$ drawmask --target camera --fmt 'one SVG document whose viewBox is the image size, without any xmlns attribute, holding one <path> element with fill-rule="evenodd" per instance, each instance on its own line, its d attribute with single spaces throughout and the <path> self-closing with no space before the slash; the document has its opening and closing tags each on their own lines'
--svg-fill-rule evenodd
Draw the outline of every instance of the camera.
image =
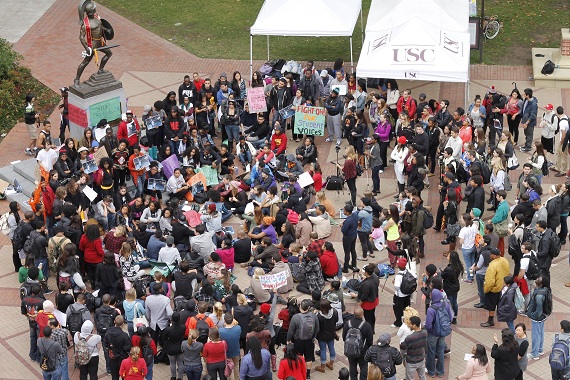
<svg viewBox="0 0 570 380">
<path fill-rule="evenodd" d="M 341 150 L 341 147 L 337 145 L 336 147 L 335 145 L 335 149 L 337 153 Z"/>
<path fill-rule="evenodd" d="M 401 241 L 397 241 L 396 244 L 397 248 L 400 249 L 401 249 L 402 245 L 402 242 Z"/>
</svg>

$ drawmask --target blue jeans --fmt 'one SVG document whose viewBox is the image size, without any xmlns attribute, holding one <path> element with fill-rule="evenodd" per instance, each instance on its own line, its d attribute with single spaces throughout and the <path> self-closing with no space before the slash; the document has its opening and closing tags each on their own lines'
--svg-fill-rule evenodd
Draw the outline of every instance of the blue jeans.
<svg viewBox="0 0 570 380">
<path fill-rule="evenodd" d="M 507 321 L 506 323 L 509 329 L 514 333 L 515 333 L 515 328 L 514 321 Z"/>
<path fill-rule="evenodd" d="M 136 181 L 134 184 L 136 188 L 135 197 L 137 197 L 142 195 L 144 190 L 144 180 L 143 176 L 138 176 Z"/>
<path fill-rule="evenodd" d="M 533 357 L 539 357 L 539 352 L 541 353 L 545 350 L 543 349 L 544 339 L 544 321 L 539 322 L 531 321 L 531 325 L 532 329 L 531 328 L 532 342 L 531 340 L 532 346 L 531 353 Z"/>
<path fill-rule="evenodd" d="M 45 281 L 47 281 L 49 276 L 49 267 L 47 258 L 42 258 L 38 259 L 34 259 L 34 265 L 38 268 L 41 262 L 43 264 L 42 269 L 41 268 Z"/>
<path fill-rule="evenodd" d="M 476 253 L 476 248 L 474 247 L 470 249 L 461 249 L 465 264 L 465 268 L 466 268 L 468 272 L 467 275 L 467 280 L 473 281 L 472 280 L 473 278 L 471 272 L 470 274 L 469 268 L 474 264 Z"/>
<path fill-rule="evenodd" d="M 67 350 L 64 348 L 65 353 L 65 357 L 61 360 L 60 361 L 61 375 L 61 379 L 64 380 L 70 380 L 68 367 L 69 367 L 68 363 Z"/>
<path fill-rule="evenodd" d="M 372 172 L 373 192 L 379 192 L 380 190 L 380 182 L 379 171 L 381 170 L 381 166 L 380 165 L 373 168 L 372 167 Z"/>
<path fill-rule="evenodd" d="M 485 298 L 484 293 L 484 283 L 485 275 L 476 274 L 475 276 L 477 284 L 477 290 L 479 297 L 479 301 L 480 303 L 484 303 Z"/>
<path fill-rule="evenodd" d="M 61 367 L 62 366 L 58 363 L 55 370 L 50 372 L 42 371 L 43 377 L 44 380 L 61 380 L 62 376 Z"/>
<path fill-rule="evenodd" d="M 179 145 L 179 141 L 177 142 L 173 141 L 168 138 L 167 137 L 167 142 L 171 149 L 171 151 L 173 154 L 177 154 L 179 153 L 178 151 Z"/>
<path fill-rule="evenodd" d="M 560 218 L 560 224 L 561 226 L 559 236 L 561 241 L 566 241 L 568 233 L 568 224 L 567 226 L 568 215 L 561 215 Z"/>
<path fill-rule="evenodd" d="M 542 181 L 543 175 L 541 174 L 536 174 L 534 175 L 537 180 L 540 185 L 541 183 L 541 179 Z"/>
<path fill-rule="evenodd" d="M 153 367 L 154 363 L 151 363 L 151 364 L 147 366 L 148 373 L 147 374 L 145 377 L 145 380 L 152 380 L 153 378 Z"/>
<path fill-rule="evenodd" d="M 246 150 L 241 152 L 238 156 L 240 161 L 245 165 L 246 164 L 251 162 L 252 161 L 252 157 L 251 152 L 246 146 Z"/>
<path fill-rule="evenodd" d="M 198 365 L 185 365 L 185 373 L 187 377 L 188 380 L 200 380 L 203 368 L 202 364 Z"/>
<path fill-rule="evenodd" d="M 443 376 L 444 372 L 444 361 L 445 339 L 444 337 L 438 337 L 434 335 L 428 333 L 427 345 L 426 368 L 430 376 L 438 375 Z M 435 362 L 437 357 L 437 363 Z"/>
<path fill-rule="evenodd" d="M 323 341 L 319 340 L 318 342 L 320 351 L 320 356 L 321 364 L 325 364 L 326 362 L 326 349 L 328 345 L 328 347 L 330 355 L 330 361 L 335 360 L 336 354 L 334 344 L 335 343 L 334 338 L 333 340 L 327 341 Z"/>
<path fill-rule="evenodd" d="M 37 325 L 35 326 L 30 326 L 30 347 L 29 356 L 32 361 L 34 361 L 39 362 L 40 358 L 40 354 L 38 349 L 37 342 L 39 335 L 39 331 Z"/>
<path fill-rule="evenodd" d="M 234 142 L 238 142 L 239 141 L 239 137 L 240 129 L 238 125 L 226 125 L 225 128 L 226 132 L 228 136 L 228 145 L 230 146 L 230 150 L 232 147 Z"/>
<path fill-rule="evenodd" d="M 447 297 L 450 302 L 454 315 L 454 319 L 457 318 L 458 311 L 457 294 L 453 295 L 447 295 Z"/>
</svg>

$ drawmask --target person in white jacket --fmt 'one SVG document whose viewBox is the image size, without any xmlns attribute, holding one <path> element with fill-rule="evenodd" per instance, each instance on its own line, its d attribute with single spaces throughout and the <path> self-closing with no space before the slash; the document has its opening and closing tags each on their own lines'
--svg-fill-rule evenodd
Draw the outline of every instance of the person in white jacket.
<svg viewBox="0 0 570 380">
<path fill-rule="evenodd" d="M 396 147 L 392 151 L 390 157 L 393 160 L 395 160 L 394 169 L 396 174 L 398 186 L 398 193 L 404 191 L 405 185 L 404 167 L 405 167 L 404 161 L 408 154 L 407 141 L 406 137 L 401 136 L 397 139 L 398 143 Z M 398 196 L 396 194 L 396 199 Z"/>
<path fill-rule="evenodd" d="M 446 148 L 449 147 L 453 149 L 453 153 L 452 155 L 456 160 L 460 160 L 462 152 L 463 142 L 461 138 L 459 136 L 459 128 L 457 127 L 452 127 L 451 131 L 451 135 L 446 145 Z"/>
<path fill-rule="evenodd" d="M 559 120 L 556 113 L 553 108 L 553 104 L 547 104 L 545 107 L 546 111 L 543 115 L 540 124 L 541 129 L 542 127 L 541 137 L 541 141 L 544 147 L 544 150 L 554 154 L 554 141 L 558 128 L 558 124 Z"/>
<path fill-rule="evenodd" d="M 500 190 L 505 190 L 504 186 L 505 182 L 506 174 L 505 166 L 506 160 L 501 150 L 497 148 L 493 152 L 493 157 L 491 161 L 492 170 L 489 184 L 492 195 L 493 203 L 493 207 L 489 208 L 488 211 L 495 211 L 498 204 L 496 197 L 496 193 Z"/>
</svg>

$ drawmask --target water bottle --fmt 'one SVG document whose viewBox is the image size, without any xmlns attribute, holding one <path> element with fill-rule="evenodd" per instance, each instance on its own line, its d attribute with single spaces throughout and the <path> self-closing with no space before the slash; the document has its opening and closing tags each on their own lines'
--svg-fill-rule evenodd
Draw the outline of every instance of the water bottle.
<svg viewBox="0 0 570 380">
<path fill-rule="evenodd" d="M 237 180 L 238 174 L 238 167 L 236 166 L 234 166 L 234 178 L 236 178 Z"/>
</svg>

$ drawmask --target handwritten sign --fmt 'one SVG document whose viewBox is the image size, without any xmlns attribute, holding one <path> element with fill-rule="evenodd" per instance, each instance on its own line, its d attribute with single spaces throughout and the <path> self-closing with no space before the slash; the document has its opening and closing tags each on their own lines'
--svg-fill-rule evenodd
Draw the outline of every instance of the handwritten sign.
<svg viewBox="0 0 570 380">
<path fill-rule="evenodd" d="M 267 105 L 265 97 L 264 88 L 262 87 L 258 87 L 254 88 L 247 88 L 247 101 L 249 105 L 249 113 L 253 113 L 266 112 L 267 110 Z"/>
<path fill-rule="evenodd" d="M 219 182 L 217 169 L 214 169 L 210 166 L 206 166 L 196 169 L 197 174 L 198 173 L 203 173 L 206 179 L 207 185 L 208 186 L 210 186 L 217 185 Z"/>
<path fill-rule="evenodd" d="M 69 121 L 79 126 L 84 128 L 88 127 L 88 123 L 87 114 L 86 110 L 84 110 L 72 104 L 68 104 L 68 113 Z"/>
<path fill-rule="evenodd" d="M 301 134 L 321 136 L 324 136 L 325 118 L 325 109 L 321 107 L 298 106 L 296 110 L 295 115 L 294 133 Z"/>
<path fill-rule="evenodd" d="M 108 156 L 106 149 L 103 147 L 101 147 L 96 150 L 93 155 L 93 159 L 94 159 L 96 164 L 99 165 L 101 159 Z"/>
<path fill-rule="evenodd" d="M 105 119 L 110 120 L 108 121 L 119 119 L 121 118 L 121 106 L 120 97 L 116 97 L 102 102 L 97 103 L 89 107 L 89 119 L 92 125 L 96 125 L 100 120 Z"/>
<path fill-rule="evenodd" d="M 287 285 L 287 275 L 286 271 L 273 274 L 264 275 L 260 276 L 260 282 L 262 289 L 271 289 L 275 290 L 279 288 Z"/>
<path fill-rule="evenodd" d="M 180 163 L 178 160 L 177 156 L 173 154 L 169 157 L 161 162 L 163 168 L 163 172 L 166 178 L 170 178 L 173 174 L 175 169 L 180 167 Z"/>
</svg>

